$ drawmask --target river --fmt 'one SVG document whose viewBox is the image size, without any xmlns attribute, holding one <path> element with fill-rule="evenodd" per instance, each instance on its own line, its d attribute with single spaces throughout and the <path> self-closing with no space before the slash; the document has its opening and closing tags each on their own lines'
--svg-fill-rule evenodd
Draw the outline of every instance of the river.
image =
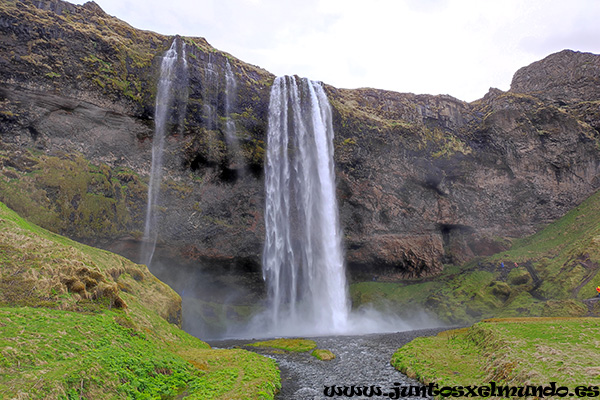
<svg viewBox="0 0 600 400">
<path fill-rule="evenodd" d="M 420 386 L 419 382 L 409 378 L 391 366 L 390 361 L 394 352 L 400 347 L 420 336 L 430 336 L 449 328 L 437 328 L 402 332 L 353 336 L 336 336 L 309 338 L 316 342 L 318 348 L 332 351 L 337 357 L 332 361 L 321 361 L 310 355 L 310 352 L 303 353 L 282 352 L 243 346 L 253 340 L 209 341 L 214 348 L 229 348 L 239 346 L 275 359 L 279 365 L 281 371 L 282 389 L 275 399 L 280 400 L 354 399 L 394 398 L 394 388 L 402 386 Z M 355 395 L 351 397 L 346 395 L 330 397 L 325 394 L 325 389 L 334 386 L 352 386 L 359 387 L 363 386 L 380 388 L 380 395 L 364 396 Z M 401 398 L 423 398 L 419 396 Z"/>
</svg>

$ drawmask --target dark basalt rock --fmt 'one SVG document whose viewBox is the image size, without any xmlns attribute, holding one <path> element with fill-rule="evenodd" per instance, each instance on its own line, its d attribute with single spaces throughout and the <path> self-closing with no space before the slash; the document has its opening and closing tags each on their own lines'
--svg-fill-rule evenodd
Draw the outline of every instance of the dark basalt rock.
<svg viewBox="0 0 600 400">
<path fill-rule="evenodd" d="M 391 278 L 418 277 L 436 274 L 444 263 L 457 263 L 506 248 L 506 238 L 521 237 L 560 217 L 600 187 L 598 137 L 600 129 L 599 55 L 563 51 L 517 71 L 509 92 L 493 89 L 478 101 L 467 103 L 448 96 L 417 95 L 372 89 L 338 89 L 325 85 L 333 110 L 338 199 L 351 274 Z M 58 0 L 4 2 L 0 7 L 0 160 L 5 185 L 0 185 L 0 200 L 23 213 L 73 216 L 76 222 L 85 193 L 106 204 L 92 215 L 102 229 L 91 233 L 75 223 L 57 223 L 55 218 L 39 218 L 38 223 L 82 241 L 107 247 L 124 238 L 140 238 L 145 206 L 145 183 L 150 170 L 155 88 L 161 57 L 174 38 L 136 29 L 104 13 L 94 2 L 80 7 Z M 274 75 L 213 48 L 203 38 L 179 38 L 187 46 L 189 83 L 184 110 L 174 110 L 166 145 L 164 183 L 162 193 L 160 246 L 176 249 L 183 258 L 222 265 L 225 260 L 244 260 L 244 264 L 259 268 L 264 234 L 264 191 L 263 170 L 270 88 Z M 76 155 L 101 168 L 109 189 L 90 177 L 88 189 L 57 197 L 64 185 L 49 187 L 40 177 L 46 157 Z M 228 61 L 238 82 L 231 117 L 236 125 L 243 167 L 234 163 L 225 141 L 224 78 Z M 17 151 L 32 161 L 29 170 L 10 166 Z M 207 85 L 206 66 L 210 61 L 221 81 Z M 212 127 L 207 126 L 205 106 L 215 107 L 217 117 Z M 35 194 L 26 208 L 16 191 Z"/>
</svg>

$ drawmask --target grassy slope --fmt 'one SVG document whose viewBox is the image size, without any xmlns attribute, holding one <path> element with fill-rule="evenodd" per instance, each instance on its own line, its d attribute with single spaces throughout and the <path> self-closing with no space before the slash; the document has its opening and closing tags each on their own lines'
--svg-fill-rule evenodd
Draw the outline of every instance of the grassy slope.
<svg viewBox="0 0 600 400">
<path fill-rule="evenodd" d="M 514 242 L 510 250 L 460 266 L 447 266 L 440 276 L 420 281 L 390 282 L 362 282 L 351 285 L 351 294 L 354 305 L 369 302 L 398 309 L 424 308 L 433 312 L 446 322 L 455 323 L 471 323 L 484 318 L 531 316 L 573 316 L 596 315 L 600 314 L 600 304 L 583 301 L 596 295 L 595 287 L 600 285 L 600 206 L 600 192 L 597 192 L 562 218 L 549 225 L 536 234 Z M 524 264 L 528 263 L 541 281 L 538 285 Z M 501 261 L 506 265 L 502 269 Z"/>
<path fill-rule="evenodd" d="M 424 382 L 435 382 L 439 384 L 452 386 L 481 385 L 493 381 L 500 384 L 513 385 L 546 385 L 550 382 L 556 382 L 560 386 L 566 386 L 572 389 L 580 385 L 597 385 L 600 381 L 600 368 L 597 363 L 600 356 L 600 318 L 516 318 L 506 319 L 486 320 L 468 328 L 442 332 L 435 337 L 419 338 L 399 349 L 392 358 L 392 364 L 401 371 Z"/>
<path fill-rule="evenodd" d="M 205 343 L 185 333 L 166 320 L 178 322 L 180 313 L 180 297 L 147 271 L 145 266 L 135 264 L 114 254 L 80 244 L 28 223 L 0 202 L 0 343 L 0 393 L 2 398 L 58 399 L 75 398 L 162 398 L 167 399 L 183 395 L 191 399 L 228 398 L 272 398 L 279 385 L 279 373 L 274 361 L 243 350 L 213 350 Z"/>
</svg>

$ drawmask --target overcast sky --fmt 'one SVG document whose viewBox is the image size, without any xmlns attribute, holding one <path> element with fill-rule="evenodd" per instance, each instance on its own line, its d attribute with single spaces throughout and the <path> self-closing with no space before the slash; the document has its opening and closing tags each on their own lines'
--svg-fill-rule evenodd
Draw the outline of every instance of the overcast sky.
<svg viewBox="0 0 600 400">
<path fill-rule="evenodd" d="M 277 75 L 295 74 L 342 88 L 370 87 L 405 92 L 436 94 L 449 94 L 462 100 L 471 101 L 483 97 L 491 86 L 508 91 L 513 74 L 520 68 L 565 48 L 600 54 L 600 0 L 288 0 L 95 0 L 104 10 L 136 27 L 168 35 L 199 36 L 206 38 L 211 45 L 244 61 L 261 67 Z"/>
</svg>

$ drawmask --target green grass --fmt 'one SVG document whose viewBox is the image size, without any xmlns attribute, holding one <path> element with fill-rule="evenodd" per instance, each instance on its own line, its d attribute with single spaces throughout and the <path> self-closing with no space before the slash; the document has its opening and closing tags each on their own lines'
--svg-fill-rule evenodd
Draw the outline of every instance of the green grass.
<svg viewBox="0 0 600 400">
<path fill-rule="evenodd" d="M 329 350 L 323 349 L 316 349 L 311 352 L 311 355 L 322 361 L 329 361 L 335 359 L 335 354 Z"/>
<path fill-rule="evenodd" d="M 579 385 L 597 385 L 600 380 L 600 368 L 597 363 L 600 356 L 600 318 L 515 318 L 488 320 L 476 324 L 472 327 L 442 332 L 436 336 L 416 339 L 401 348 L 394 354 L 391 362 L 397 369 L 425 383 L 434 382 L 442 386 L 481 385 L 493 381 L 499 384 L 522 385 L 543 385 L 553 382 L 574 388 Z"/>
<path fill-rule="evenodd" d="M 66 311 L 29 308 L 5 308 L 0 308 L 0 319 L 4 321 L 0 329 L 1 334 L 0 345 L 2 357 L 2 366 L 0 374 L 0 390 L 8 397 L 16 397 L 25 393 L 32 398 L 78 398 L 81 394 L 93 398 L 115 399 L 124 397 L 140 399 L 165 398 L 173 397 L 189 389 L 200 374 L 190 363 L 150 341 L 143 334 L 127 326 L 134 326 L 125 313 L 115 311 L 87 314 Z"/>
<path fill-rule="evenodd" d="M 279 349 L 292 352 L 307 352 L 316 348 L 317 346 L 316 342 L 312 340 L 299 338 L 280 338 L 266 341 L 262 341 L 246 344 L 246 346 L 257 347 L 266 347 Z"/>
<path fill-rule="evenodd" d="M 135 264 L 115 254 L 81 244 L 45 230 L 19 217 L 16 213 L 0 202 L 0 392 L 3 398 L 60 399 L 98 398 L 107 399 L 172 399 L 182 397 L 194 399 L 271 399 L 280 387 L 279 370 L 273 360 L 245 350 L 213 350 L 205 343 L 179 329 L 181 310 L 181 299 L 173 290 L 153 276 L 144 265 Z"/>
<path fill-rule="evenodd" d="M 283 350 L 287 352 L 293 352 L 302 353 L 311 351 L 311 356 L 323 361 L 327 361 L 335 359 L 334 353 L 329 350 L 323 349 L 317 349 L 317 345 L 315 341 L 309 339 L 297 338 L 280 338 L 265 341 L 261 341 L 247 344 L 244 346 Z"/>
</svg>

